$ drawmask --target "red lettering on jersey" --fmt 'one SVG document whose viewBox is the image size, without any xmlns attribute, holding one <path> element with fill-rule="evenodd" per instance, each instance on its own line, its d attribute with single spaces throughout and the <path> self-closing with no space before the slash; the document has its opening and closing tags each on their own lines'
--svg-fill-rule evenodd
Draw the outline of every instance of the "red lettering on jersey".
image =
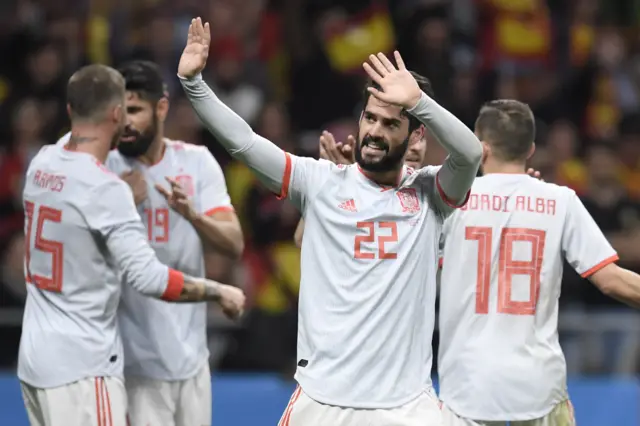
<svg viewBox="0 0 640 426">
<path fill-rule="evenodd" d="M 501 211 L 502 209 L 502 197 L 494 195 L 492 197 L 492 201 L 491 210 L 496 211 Z"/>
<path fill-rule="evenodd" d="M 180 175 L 175 177 L 176 182 L 182 187 L 185 192 L 187 196 L 191 197 L 195 195 L 195 190 L 192 176 L 188 175 Z"/>
<path fill-rule="evenodd" d="M 60 192 L 63 190 L 66 178 L 66 176 L 62 175 L 53 174 L 37 170 L 32 180 L 33 184 L 39 187 L 55 192 Z"/>
<path fill-rule="evenodd" d="M 488 194 L 481 194 L 480 199 L 481 210 L 491 210 L 490 198 Z"/>
<path fill-rule="evenodd" d="M 416 213 L 420 211 L 420 206 L 416 191 L 414 188 L 406 188 L 397 192 L 398 197 L 402 208 L 402 212 L 407 213 Z"/>
<path fill-rule="evenodd" d="M 538 197 L 518 196 L 515 199 L 515 205 L 509 203 L 510 197 L 490 194 L 470 194 L 469 201 L 461 210 L 469 210 L 492 211 L 508 213 L 512 211 L 518 211 L 550 215 L 555 215 L 556 207 L 556 200 Z"/>
<path fill-rule="evenodd" d="M 508 202 L 510 198 L 510 196 L 505 196 L 504 198 L 503 207 L 502 211 L 504 212 L 508 212 Z"/>
</svg>

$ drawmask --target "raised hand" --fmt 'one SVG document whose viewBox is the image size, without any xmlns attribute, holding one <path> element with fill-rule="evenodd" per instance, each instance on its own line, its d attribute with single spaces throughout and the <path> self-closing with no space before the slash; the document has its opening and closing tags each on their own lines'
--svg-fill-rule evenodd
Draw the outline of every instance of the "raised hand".
<svg viewBox="0 0 640 426">
<path fill-rule="evenodd" d="M 395 50 L 394 55 L 397 65 L 397 69 L 393 64 L 383 53 L 369 56 L 370 64 L 366 62 L 363 64 L 363 68 L 372 80 L 380 86 L 382 90 L 374 88 L 368 88 L 368 91 L 375 97 L 381 101 L 387 103 L 400 106 L 406 109 L 410 109 L 416 106 L 421 96 L 421 91 L 415 79 L 407 69 L 399 53 Z"/>
<path fill-rule="evenodd" d="M 319 141 L 320 143 L 320 158 L 326 159 L 336 164 L 340 164 L 349 165 L 354 163 L 355 138 L 353 136 L 349 135 L 346 143 L 338 142 L 336 143 L 334 136 L 328 131 L 323 131 Z"/>
<path fill-rule="evenodd" d="M 204 68 L 208 57 L 211 38 L 209 23 L 203 24 L 201 18 L 199 17 L 191 21 L 188 34 L 187 42 L 180 59 L 178 69 L 178 75 L 185 78 L 192 78 L 201 72 Z"/>
<path fill-rule="evenodd" d="M 166 177 L 167 182 L 170 184 L 171 190 L 169 190 L 158 184 L 155 185 L 156 190 L 163 195 L 172 209 L 189 221 L 193 220 L 197 217 L 197 213 L 193 207 L 192 203 L 181 185 L 172 178 Z"/>
</svg>

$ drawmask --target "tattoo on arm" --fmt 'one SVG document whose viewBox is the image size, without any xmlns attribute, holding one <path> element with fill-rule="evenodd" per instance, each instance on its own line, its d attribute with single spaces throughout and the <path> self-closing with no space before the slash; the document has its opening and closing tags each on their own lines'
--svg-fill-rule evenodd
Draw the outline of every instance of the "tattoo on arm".
<svg viewBox="0 0 640 426">
<path fill-rule="evenodd" d="M 195 278 L 188 275 L 184 274 L 184 287 L 177 302 L 215 301 L 220 301 L 220 293 L 217 282 L 208 280 L 203 278 Z"/>
</svg>

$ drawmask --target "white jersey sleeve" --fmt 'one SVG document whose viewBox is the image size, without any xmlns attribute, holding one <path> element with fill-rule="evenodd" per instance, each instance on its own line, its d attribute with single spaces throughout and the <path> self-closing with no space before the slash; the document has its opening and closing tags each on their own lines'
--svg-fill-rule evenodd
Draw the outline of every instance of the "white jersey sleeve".
<svg viewBox="0 0 640 426">
<path fill-rule="evenodd" d="M 450 200 L 444 192 L 439 182 L 439 176 L 442 166 L 425 166 L 416 172 L 417 174 L 416 180 L 424 190 L 427 195 L 431 205 L 441 218 L 445 219 L 456 209 L 464 206 L 468 199 L 470 192 L 467 192 L 467 195 L 463 202 L 456 205 L 456 203 Z"/>
<path fill-rule="evenodd" d="M 608 264 L 618 260 L 618 255 L 597 225 L 577 195 L 573 193 L 568 201 L 566 218 L 562 240 L 562 249 L 568 262 L 581 276 L 586 278 Z"/>
<path fill-rule="evenodd" d="M 93 189 L 85 217 L 90 228 L 102 235 L 111 254 L 122 275 L 122 280 L 132 286 L 138 291 L 146 295 L 157 297 L 161 297 L 166 300 L 173 300 L 178 298 L 184 285 L 184 277 L 182 273 L 171 269 L 161 263 L 147 241 L 146 231 L 134 204 L 133 197 L 128 185 L 124 181 L 111 179 Z"/>
<path fill-rule="evenodd" d="M 200 160 L 200 178 L 198 182 L 198 203 L 197 208 L 199 213 L 206 214 L 210 214 L 221 209 L 228 210 L 233 210 L 227 188 L 223 172 L 219 164 L 213 156 L 208 150 L 204 149 L 203 155 L 199 156 Z"/>
<path fill-rule="evenodd" d="M 287 153 L 285 173 L 285 177 L 283 181 L 281 198 L 288 197 L 303 212 L 307 205 L 320 191 L 331 175 L 331 171 L 342 167 L 323 159 L 317 160 L 307 157 L 300 157 L 293 155 Z"/>
</svg>

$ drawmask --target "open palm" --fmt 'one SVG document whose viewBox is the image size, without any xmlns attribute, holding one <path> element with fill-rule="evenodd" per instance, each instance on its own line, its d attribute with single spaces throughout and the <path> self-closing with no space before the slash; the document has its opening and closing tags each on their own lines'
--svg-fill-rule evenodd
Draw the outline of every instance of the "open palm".
<svg viewBox="0 0 640 426">
<path fill-rule="evenodd" d="M 205 67 L 208 56 L 211 37 L 209 23 L 203 24 L 199 17 L 191 21 L 186 45 L 181 56 L 178 68 L 178 74 L 183 77 L 188 78 L 192 78 L 201 72 Z"/>
<path fill-rule="evenodd" d="M 415 79 L 407 69 L 399 53 L 395 50 L 394 55 L 397 64 L 397 68 L 393 64 L 383 53 L 369 56 L 369 63 L 365 62 L 362 66 L 371 79 L 380 86 L 381 90 L 374 88 L 368 88 L 369 92 L 381 101 L 400 106 L 406 109 L 412 109 L 418 102 L 421 95 L 421 91 Z"/>
</svg>

